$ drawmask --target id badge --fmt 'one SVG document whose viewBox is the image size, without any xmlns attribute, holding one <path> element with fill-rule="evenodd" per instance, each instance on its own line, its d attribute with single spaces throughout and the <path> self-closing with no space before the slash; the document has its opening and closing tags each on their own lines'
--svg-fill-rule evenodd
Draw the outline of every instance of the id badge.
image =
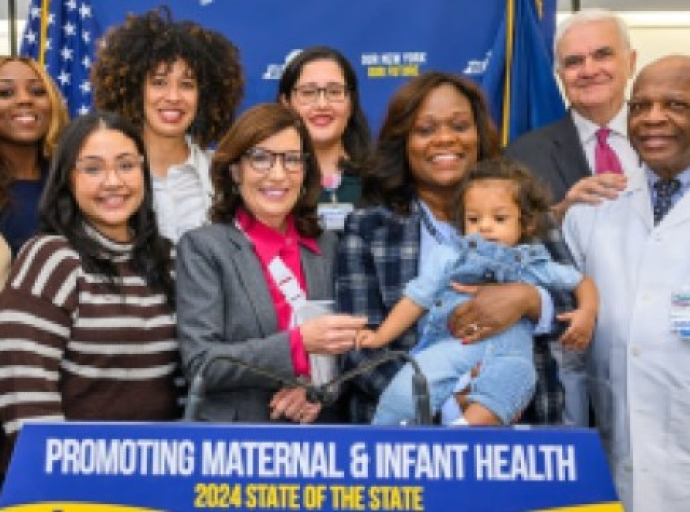
<svg viewBox="0 0 690 512">
<path fill-rule="evenodd" d="M 690 341 L 690 286 L 686 286 L 672 291 L 670 302 L 670 317 L 671 329 L 675 332 L 678 337 L 684 341 Z"/>
<path fill-rule="evenodd" d="M 324 229 L 331 231 L 343 231 L 347 215 L 355 209 L 352 203 L 319 203 L 317 207 L 317 213 L 322 225 Z"/>
</svg>

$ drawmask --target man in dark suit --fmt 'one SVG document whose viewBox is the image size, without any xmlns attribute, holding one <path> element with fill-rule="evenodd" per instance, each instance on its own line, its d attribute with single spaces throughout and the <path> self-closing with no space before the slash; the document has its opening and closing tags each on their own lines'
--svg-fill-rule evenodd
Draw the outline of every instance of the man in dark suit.
<svg viewBox="0 0 690 512">
<path fill-rule="evenodd" d="M 562 119 L 520 137 L 506 148 L 506 154 L 522 162 L 551 187 L 554 198 L 554 212 L 560 220 L 570 205 L 579 202 L 596 203 L 604 198 L 613 199 L 626 185 L 625 175 L 639 172 L 639 161 L 627 139 L 627 108 L 625 102 L 625 86 L 634 73 L 636 53 L 631 49 L 627 29 L 623 20 L 612 12 L 600 9 L 585 9 L 575 14 L 558 26 L 554 40 L 555 66 L 571 108 Z M 598 131 L 602 128 L 608 129 L 604 139 L 620 161 L 619 173 L 609 172 L 617 169 L 596 168 L 595 148 L 597 144 Z"/>
<path fill-rule="evenodd" d="M 522 162 L 552 189 L 554 204 L 552 208 L 556 221 L 560 222 L 571 205 L 581 202 L 595 204 L 608 199 L 613 199 L 626 187 L 627 177 L 641 173 L 639 160 L 627 138 L 627 107 L 625 99 L 625 86 L 634 73 L 636 54 L 631 48 L 627 28 L 622 19 L 610 11 L 599 9 L 585 9 L 573 15 L 558 26 L 554 39 L 555 67 L 570 106 L 568 113 L 560 120 L 520 137 L 506 148 L 506 154 Z M 567 372 L 582 365 L 581 355 L 573 353 L 563 353 L 555 335 L 545 337 L 560 368 Z M 553 258 L 562 263 L 573 263 L 556 224 L 549 245 Z M 574 402 L 572 386 L 566 380 L 564 388 L 565 409 L 563 418 L 566 423 L 576 422 L 579 405 Z M 598 157 L 598 134 L 603 128 L 606 132 L 604 139 L 608 149 L 616 155 L 617 169 L 607 168 L 608 160 L 601 161 Z M 555 302 L 558 312 L 568 311 L 570 302 L 561 297 Z"/>
</svg>

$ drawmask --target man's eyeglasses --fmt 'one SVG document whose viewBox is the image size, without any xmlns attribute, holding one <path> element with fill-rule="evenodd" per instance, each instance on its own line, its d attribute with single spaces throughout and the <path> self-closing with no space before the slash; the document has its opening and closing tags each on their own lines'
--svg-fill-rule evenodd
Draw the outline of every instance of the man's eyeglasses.
<svg viewBox="0 0 690 512">
<path fill-rule="evenodd" d="M 111 166 L 104 160 L 97 157 L 87 157 L 77 160 L 74 168 L 83 175 L 95 181 L 101 181 L 105 180 L 109 168 L 113 169 L 120 178 L 125 179 L 137 172 L 141 171 L 144 159 L 142 155 L 130 155 L 123 155 L 115 159 Z"/>
<path fill-rule="evenodd" d="M 303 105 L 308 105 L 316 103 L 320 95 L 323 93 L 326 100 L 331 103 L 340 103 L 345 101 L 349 93 L 349 90 L 347 86 L 342 84 L 332 83 L 323 87 L 319 87 L 315 85 L 311 84 L 296 87 L 293 89 L 297 102 Z"/>
<path fill-rule="evenodd" d="M 298 173 L 303 172 L 306 161 L 307 154 L 300 151 L 294 151 L 276 152 L 261 148 L 251 148 L 242 157 L 247 160 L 252 168 L 259 173 L 265 174 L 275 167 L 276 161 L 280 157 L 283 168 L 288 172 L 293 173 Z"/>
</svg>

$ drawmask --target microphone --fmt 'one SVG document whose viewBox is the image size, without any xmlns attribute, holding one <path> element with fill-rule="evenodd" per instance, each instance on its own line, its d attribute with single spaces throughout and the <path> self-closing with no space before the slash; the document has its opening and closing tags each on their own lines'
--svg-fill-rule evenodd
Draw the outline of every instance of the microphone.
<svg viewBox="0 0 690 512">
<path fill-rule="evenodd" d="M 307 400 L 313 403 L 318 402 L 329 405 L 335 400 L 327 390 L 318 388 L 298 378 L 284 377 L 265 369 L 247 362 L 235 356 L 217 353 L 210 356 L 200 367 L 192 379 L 189 389 L 183 417 L 183 421 L 196 421 L 198 411 L 204 401 L 206 386 L 205 374 L 209 367 L 219 361 L 224 360 L 248 369 L 277 383 L 284 387 L 294 387 L 304 389 L 307 396 Z M 327 384 L 332 385 L 332 381 Z"/>
<path fill-rule="evenodd" d="M 398 359 L 403 359 L 412 366 L 414 373 L 412 377 L 412 390 L 415 406 L 415 425 L 432 425 L 432 418 L 428 383 L 426 378 L 415 358 L 405 351 L 393 350 L 386 350 L 378 356 L 324 384 L 315 388 L 320 402 L 330 406 L 337 398 L 337 394 L 328 390 L 332 387 L 337 388 L 344 383 L 360 375 L 367 373 L 381 364 Z"/>
</svg>

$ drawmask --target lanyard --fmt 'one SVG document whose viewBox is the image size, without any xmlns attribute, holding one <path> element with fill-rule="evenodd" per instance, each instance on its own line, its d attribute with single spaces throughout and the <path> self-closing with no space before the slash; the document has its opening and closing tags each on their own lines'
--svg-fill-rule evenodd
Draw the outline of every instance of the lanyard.
<svg viewBox="0 0 690 512">
<path fill-rule="evenodd" d="M 419 200 L 417 200 L 418 207 L 423 228 L 430 234 L 439 245 L 445 245 L 449 243 L 449 241 L 445 235 L 437 228 L 434 222 L 430 217 L 425 205 Z"/>
</svg>

